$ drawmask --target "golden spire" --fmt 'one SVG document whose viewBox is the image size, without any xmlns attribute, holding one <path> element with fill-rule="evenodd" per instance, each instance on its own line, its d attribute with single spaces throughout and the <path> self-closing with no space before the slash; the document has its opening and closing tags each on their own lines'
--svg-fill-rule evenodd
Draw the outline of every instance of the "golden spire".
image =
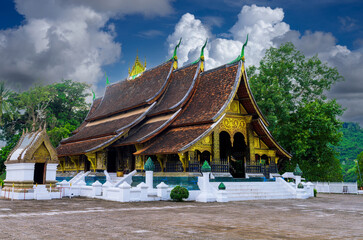
<svg viewBox="0 0 363 240">
<path fill-rule="evenodd" d="M 131 70 L 129 69 L 129 74 L 128 79 L 133 79 L 139 76 L 145 71 L 146 67 L 146 58 L 145 56 L 145 61 L 144 66 L 140 61 L 138 55 L 138 51 L 136 57 L 135 62 Z"/>
</svg>

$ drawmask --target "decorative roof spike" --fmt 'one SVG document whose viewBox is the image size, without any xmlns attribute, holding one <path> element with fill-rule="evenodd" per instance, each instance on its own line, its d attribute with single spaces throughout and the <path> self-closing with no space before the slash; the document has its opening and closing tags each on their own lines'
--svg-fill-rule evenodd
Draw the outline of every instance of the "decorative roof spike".
<svg viewBox="0 0 363 240">
<path fill-rule="evenodd" d="M 151 158 L 149 157 L 144 166 L 144 170 L 147 171 L 154 171 L 155 167 L 155 166 Z"/>
<path fill-rule="evenodd" d="M 244 54 L 244 50 L 247 45 L 248 41 L 248 35 L 247 33 L 247 37 L 245 42 L 242 47 L 241 54 L 234 60 L 229 63 L 229 64 L 233 64 L 234 63 L 242 60 L 244 63 L 245 59 Z"/>
<path fill-rule="evenodd" d="M 297 176 L 302 176 L 303 173 L 298 164 L 296 164 L 296 166 L 294 170 L 293 174 Z"/>
<path fill-rule="evenodd" d="M 200 57 L 195 61 L 191 63 L 194 64 L 200 61 L 200 60 L 203 61 L 204 61 L 204 48 L 205 48 L 208 41 L 208 40 L 207 38 L 203 46 L 202 47 Z"/>
<path fill-rule="evenodd" d="M 206 47 L 208 40 L 208 38 L 207 38 L 201 50 L 200 59 L 200 60 L 204 61 L 204 48 Z"/>
<path fill-rule="evenodd" d="M 244 54 L 244 50 L 247 45 L 248 41 L 248 33 L 246 39 L 246 40 L 244 44 L 243 45 L 241 52 L 241 55 L 240 56 L 242 61 L 244 62 L 245 60 Z"/>
<path fill-rule="evenodd" d="M 177 60 L 177 50 L 179 47 L 182 39 L 181 37 L 178 43 L 175 47 L 173 55 L 172 59 L 173 58 L 176 62 Z"/>
<path fill-rule="evenodd" d="M 95 100 L 96 96 L 94 91 L 92 90 L 94 89 L 91 89 L 93 96 L 93 102 Z"/>
<path fill-rule="evenodd" d="M 211 172 L 211 168 L 207 161 L 205 161 L 202 166 L 201 171 L 204 172 Z"/>
<path fill-rule="evenodd" d="M 178 65 L 177 58 L 178 60 L 177 55 L 177 49 L 178 49 L 181 42 L 182 38 L 180 38 L 179 42 L 175 47 L 172 59 L 174 59 L 173 68 L 173 69 L 177 69 L 178 67 Z"/>
<path fill-rule="evenodd" d="M 138 55 L 138 51 L 137 49 L 137 54 L 134 65 L 130 71 L 130 67 L 129 69 L 129 74 L 128 78 L 129 80 L 134 79 L 142 74 L 146 69 L 146 58 L 145 56 L 145 61 L 144 66 L 140 61 Z"/>
<path fill-rule="evenodd" d="M 106 83 L 106 85 L 109 85 L 110 83 L 107 75 L 105 71 Z"/>
</svg>

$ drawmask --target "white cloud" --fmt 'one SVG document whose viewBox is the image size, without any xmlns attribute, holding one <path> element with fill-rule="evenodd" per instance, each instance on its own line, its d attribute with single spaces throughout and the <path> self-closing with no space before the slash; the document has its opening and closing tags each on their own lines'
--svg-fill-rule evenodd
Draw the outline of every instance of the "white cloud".
<svg viewBox="0 0 363 240">
<path fill-rule="evenodd" d="M 115 41 L 115 25 L 106 23 L 112 17 L 122 17 L 128 14 L 141 14 L 145 16 L 163 16 L 173 11 L 169 0 L 158 0 L 154 1 L 142 0 L 107 0 L 103 1 L 93 0 L 66 0 L 62 1 L 54 0 L 16 0 L 16 10 L 25 17 L 24 24 L 19 27 L 0 31 L 0 79 L 8 82 L 14 88 L 24 90 L 39 80 L 42 83 L 50 83 L 59 81 L 63 78 L 95 84 L 103 76 L 102 67 L 118 60 L 121 54 L 121 44 Z"/>
<path fill-rule="evenodd" d="M 207 38 L 211 38 L 211 34 L 209 30 L 200 20 L 196 19 L 193 14 L 185 13 L 175 27 L 174 33 L 168 36 L 167 40 L 168 44 L 169 52 L 172 53 L 174 49 L 180 38 L 182 38 L 182 43 L 178 51 L 178 60 L 179 64 L 183 65 L 184 63 L 189 62 L 196 60 L 199 56 L 201 47 L 204 43 Z M 205 51 L 205 56 L 208 56 L 208 48 Z"/>
<path fill-rule="evenodd" d="M 343 121 L 358 121 L 363 127 L 363 101 L 362 97 L 363 89 L 362 79 L 363 73 L 363 48 L 352 51 L 345 46 L 337 45 L 337 39 L 330 33 L 318 31 L 314 32 L 307 31 L 303 34 L 295 30 L 291 30 L 289 25 L 283 21 L 284 13 L 282 9 L 278 8 L 272 9 L 269 7 L 259 7 L 254 5 L 243 7 L 236 22 L 229 32 L 218 35 L 222 37 L 215 37 L 207 27 L 208 25 L 195 18 L 195 16 L 188 13 L 183 16 L 175 27 L 175 32 L 168 37 L 169 51 L 171 53 L 178 39 L 183 36 L 182 44 L 178 53 L 179 61 L 181 65 L 191 61 L 197 59 L 203 41 L 202 38 L 207 36 L 211 38 L 207 47 L 206 62 L 206 68 L 210 69 L 229 62 L 236 58 L 240 53 L 242 44 L 249 33 L 249 41 L 245 51 L 246 61 L 246 65 L 258 65 L 264 55 L 266 50 L 271 47 L 277 47 L 281 44 L 290 41 L 301 51 L 308 57 L 318 54 L 319 58 L 339 70 L 340 74 L 344 76 L 346 81 L 335 84 L 327 95 L 332 98 L 336 98 L 340 104 L 347 109 L 342 118 Z M 184 41 L 184 37 L 193 34 L 192 40 Z"/>
<path fill-rule="evenodd" d="M 212 35 L 207 26 L 197 19 L 193 15 L 188 13 L 182 16 L 175 28 L 174 33 L 168 37 L 167 41 L 169 44 L 169 52 L 172 52 L 173 48 L 180 36 L 183 40 L 178 54 L 180 65 L 197 59 L 201 47 L 206 37 L 211 38 L 207 47 L 206 55 L 208 60 L 206 62 L 206 68 L 213 68 L 231 61 L 237 57 L 240 53 L 242 45 L 249 33 L 249 41 L 246 50 L 247 65 L 256 65 L 263 56 L 266 49 L 274 45 L 274 39 L 282 36 L 289 31 L 289 25 L 283 22 L 281 22 L 284 16 L 282 9 L 272 9 L 268 7 L 259 7 L 254 5 L 250 6 L 244 6 L 238 16 L 238 20 L 230 31 L 231 39 L 221 38 L 216 38 Z M 189 38 L 192 33 L 193 38 Z M 188 37 L 186 42 L 184 37 Z"/>
</svg>

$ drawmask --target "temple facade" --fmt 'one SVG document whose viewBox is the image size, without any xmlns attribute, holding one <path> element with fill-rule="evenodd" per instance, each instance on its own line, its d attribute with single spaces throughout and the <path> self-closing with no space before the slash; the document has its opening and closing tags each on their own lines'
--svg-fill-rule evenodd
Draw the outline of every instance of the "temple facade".
<svg viewBox="0 0 363 240">
<path fill-rule="evenodd" d="M 176 172 L 192 173 L 199 172 L 204 161 L 209 161 L 213 173 L 229 173 L 235 177 L 246 177 L 258 174 L 269 177 L 271 173 L 276 173 L 279 161 L 285 158 L 290 159 L 291 155 L 276 142 L 267 128 L 269 124 L 258 107 L 250 89 L 244 65 L 243 49 L 235 61 L 204 72 L 204 61 L 203 46 L 200 58 L 191 64 L 178 68 L 176 51 L 178 44 L 171 59 L 151 69 L 146 70 L 146 61 L 144 65 L 137 59 L 127 79 L 107 86 L 104 96 L 95 100 L 85 120 L 72 136 L 63 140 L 56 150 L 61 164 L 57 167 L 59 172 L 102 171 L 125 173 L 135 170 L 142 171 L 146 160 L 150 157 L 154 162 L 157 171 L 166 174 Z"/>
</svg>

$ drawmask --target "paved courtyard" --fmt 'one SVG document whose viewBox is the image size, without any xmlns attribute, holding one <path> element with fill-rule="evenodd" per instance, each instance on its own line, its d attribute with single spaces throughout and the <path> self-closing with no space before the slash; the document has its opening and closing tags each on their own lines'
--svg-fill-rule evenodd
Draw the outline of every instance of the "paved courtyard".
<svg viewBox="0 0 363 240">
<path fill-rule="evenodd" d="M 363 195 L 335 195 L 321 194 L 317 197 L 305 200 L 266 200 L 222 203 L 168 202 L 122 203 L 93 199 L 79 198 L 44 201 L 18 201 L 0 200 L 0 239 L 363 239 Z"/>
</svg>

